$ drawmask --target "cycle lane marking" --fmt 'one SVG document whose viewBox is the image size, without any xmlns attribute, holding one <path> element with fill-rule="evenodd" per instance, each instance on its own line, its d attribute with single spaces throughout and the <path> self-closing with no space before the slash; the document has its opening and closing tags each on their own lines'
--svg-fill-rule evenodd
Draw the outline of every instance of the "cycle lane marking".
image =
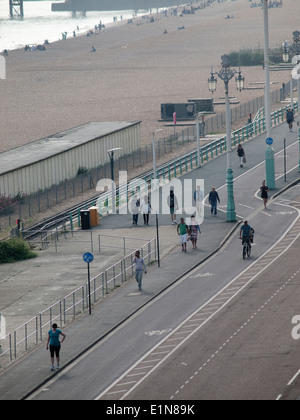
<svg viewBox="0 0 300 420">
<path fill-rule="evenodd" d="M 294 208 L 298 214 L 296 218 L 275 244 L 241 273 L 239 274 L 221 290 L 185 320 L 165 338 L 148 352 L 109 387 L 98 396 L 95 400 L 103 399 L 105 396 L 116 395 L 115 388 L 117 384 L 125 380 L 138 367 L 141 362 L 146 362 L 148 357 L 154 358 L 151 356 L 160 354 L 160 358 L 152 365 L 148 372 L 131 387 L 125 391 L 123 390 L 118 392 L 121 401 L 123 400 L 175 352 L 191 337 L 205 325 L 230 302 L 258 276 L 286 252 L 298 238 L 300 233 L 292 237 L 288 233 L 298 224 L 297 228 L 300 229 L 300 209 L 286 204 L 279 204 L 283 206 Z M 165 353 L 157 352 L 157 349 L 163 345 L 166 341 L 171 339 L 176 335 L 183 335 L 182 340 L 172 349 Z M 191 330 L 186 331 L 182 330 L 194 317 L 206 316 L 205 320 Z M 207 305 L 216 302 L 216 297 L 219 301 L 222 294 L 224 302 L 220 302 L 215 311 L 207 313 Z M 228 291 L 229 288 L 234 284 L 237 279 L 239 282 L 245 273 L 245 281 L 238 290 Z M 277 256 L 274 255 L 270 260 L 266 258 L 269 253 L 275 249 L 278 245 L 282 244 L 283 240 L 287 242 L 284 251 L 281 245 L 278 249 Z M 264 266 L 257 269 L 254 267 L 257 262 L 261 262 L 264 258 Z M 253 269 L 253 273 L 249 280 L 247 273 L 250 268 Z M 248 324 L 246 322 L 238 331 L 233 334 L 232 338 Z M 249 321 L 260 312 L 260 308 L 248 321 Z M 201 370 L 207 365 L 208 361 L 199 369 Z M 229 339 L 223 344 L 228 344 L 231 339 Z M 225 300 L 223 295 L 226 295 Z M 223 346 L 218 351 L 222 350 Z"/>
</svg>

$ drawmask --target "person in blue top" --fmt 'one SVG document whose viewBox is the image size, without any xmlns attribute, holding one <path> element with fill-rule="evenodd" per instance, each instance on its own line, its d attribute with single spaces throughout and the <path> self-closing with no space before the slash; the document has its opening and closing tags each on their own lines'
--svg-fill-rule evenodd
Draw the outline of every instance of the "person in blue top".
<svg viewBox="0 0 300 420">
<path fill-rule="evenodd" d="M 254 229 L 249 225 L 247 220 L 245 220 L 244 225 L 241 226 L 240 233 L 240 239 L 242 239 L 242 241 L 243 245 L 245 241 L 247 241 L 251 249 L 251 242 L 253 238 Z"/>
<path fill-rule="evenodd" d="M 51 371 L 55 371 L 54 362 L 54 355 L 56 356 L 57 364 L 57 370 L 59 370 L 60 366 L 59 367 L 60 359 L 60 355 L 61 343 L 65 340 L 66 336 L 60 329 L 59 331 L 57 324 L 53 324 L 52 327 L 52 331 L 51 329 L 48 333 L 48 338 L 46 348 L 48 351 L 49 347 L 49 343 L 50 345 L 51 369 Z M 60 341 L 60 334 L 62 337 L 62 341 Z"/>
</svg>

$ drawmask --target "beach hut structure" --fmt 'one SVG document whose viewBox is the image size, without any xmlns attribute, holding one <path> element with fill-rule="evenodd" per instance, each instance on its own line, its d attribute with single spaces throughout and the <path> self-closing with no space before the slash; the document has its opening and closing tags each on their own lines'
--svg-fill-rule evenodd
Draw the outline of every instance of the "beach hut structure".
<svg viewBox="0 0 300 420">
<path fill-rule="evenodd" d="M 129 155 L 140 148 L 140 122 L 92 122 L 71 129 L 4 152 L 0 154 L 0 195 L 15 197 L 18 193 L 31 194 L 47 189 L 64 181 L 76 177 L 80 168 L 91 169 L 102 166 L 110 161 L 107 151 L 113 148 L 120 148 L 119 156 Z"/>
</svg>

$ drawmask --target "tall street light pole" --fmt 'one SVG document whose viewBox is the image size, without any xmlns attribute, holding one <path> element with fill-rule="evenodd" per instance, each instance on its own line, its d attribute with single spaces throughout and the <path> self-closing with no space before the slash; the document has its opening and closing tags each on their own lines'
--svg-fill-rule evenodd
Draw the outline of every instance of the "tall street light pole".
<svg viewBox="0 0 300 420">
<path fill-rule="evenodd" d="M 111 175 L 111 179 L 112 187 L 111 185 L 112 193 L 112 214 L 116 214 L 116 195 L 114 177 L 114 154 L 117 150 L 118 151 L 122 150 L 122 148 L 115 148 L 107 151 L 108 154 L 110 159 Z"/>
<path fill-rule="evenodd" d="M 152 133 L 152 142 L 153 160 L 153 172 L 154 186 L 154 190 L 158 189 L 157 188 L 157 180 L 156 182 L 157 176 L 157 167 L 156 150 L 156 133 L 160 131 L 162 131 L 162 129 L 158 129 Z"/>
<path fill-rule="evenodd" d="M 209 89 L 212 93 L 216 90 L 217 80 L 215 77 L 216 74 L 222 81 L 223 79 L 225 86 L 226 115 L 226 131 L 227 153 L 227 173 L 226 177 L 227 181 L 227 192 L 228 196 L 227 207 L 227 222 L 236 222 L 236 212 L 234 198 L 234 180 L 232 166 L 232 155 L 231 132 L 231 113 L 229 95 L 229 81 L 233 78 L 235 74 L 239 73 L 240 74 L 236 77 L 237 89 L 241 91 L 244 89 L 244 83 L 245 79 L 242 75 L 240 70 L 231 69 L 229 63 L 229 58 L 227 55 L 223 55 L 221 59 L 222 59 L 222 67 L 220 71 L 214 73 L 212 69 L 210 80 L 208 80 L 209 85 Z"/>
<path fill-rule="evenodd" d="M 268 7 L 268 0 L 263 0 L 264 22 L 264 57 L 265 79 L 265 118 L 267 134 L 267 138 L 270 139 L 271 137 L 271 129 L 272 125 L 271 118 L 271 103 L 270 80 L 270 70 L 269 47 L 269 30 Z M 265 154 L 266 176 L 266 180 L 267 184 L 270 189 L 275 189 L 275 167 L 274 150 L 271 145 L 267 147 Z"/>
</svg>

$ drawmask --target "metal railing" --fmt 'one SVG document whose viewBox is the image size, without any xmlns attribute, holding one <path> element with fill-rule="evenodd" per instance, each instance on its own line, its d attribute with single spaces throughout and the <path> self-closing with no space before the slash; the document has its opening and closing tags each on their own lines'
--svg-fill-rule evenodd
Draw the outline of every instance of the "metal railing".
<svg viewBox="0 0 300 420">
<path fill-rule="evenodd" d="M 156 178 L 163 184 L 199 167 L 205 163 L 226 152 L 227 152 L 227 142 L 226 135 L 200 148 L 200 162 L 198 162 L 198 150 L 194 150 L 185 155 L 179 157 L 158 168 Z M 264 112 L 264 108 L 260 108 L 252 122 L 233 132 L 231 136 L 231 141 L 233 149 L 239 144 L 247 141 L 266 131 L 266 126 Z M 128 185 L 120 185 L 117 191 L 116 207 L 127 205 L 132 194 L 138 188 L 140 192 L 147 192 L 149 183 L 154 179 L 154 174 L 151 170 L 148 174 L 144 174 L 142 178 L 138 178 L 130 182 L 131 191 L 129 191 Z M 111 192 L 105 192 L 99 197 L 96 204 L 99 210 L 101 216 L 112 212 L 113 205 Z M 288 106 L 285 106 L 271 113 L 271 119 L 273 127 L 285 121 Z M 298 111 L 298 101 L 294 106 L 295 111 Z"/>
<path fill-rule="evenodd" d="M 5 356 L 8 356 L 10 362 L 11 361 L 13 360 L 13 351 L 12 338 L 12 334 L 6 334 L 5 336 L 1 338 L 0 343 L 0 361 L 1 363 L 1 358 Z M 1 368 L 1 364 L 0 362 L 0 366 Z"/>
<path fill-rule="evenodd" d="M 48 248 L 50 244 L 54 244 L 56 253 L 58 252 L 59 244 L 62 239 L 68 239 L 68 243 L 85 243 L 89 244 L 92 252 L 94 252 L 93 238 L 93 234 L 92 230 L 78 231 L 74 230 L 70 220 L 72 220 L 72 216 L 65 217 L 63 226 L 57 227 L 52 230 L 34 230 L 30 231 L 32 237 L 25 239 L 31 246 L 40 245 L 43 250 Z M 87 239 L 79 239 L 75 238 L 80 234 L 84 234 L 90 238 Z M 67 238 L 70 233 L 73 239 Z"/>
<path fill-rule="evenodd" d="M 0 342 L 0 362 L 5 360 L 10 362 L 17 358 L 33 346 L 44 340 L 49 330 L 54 322 L 58 323 L 61 327 L 67 324 L 85 311 L 88 307 L 89 294 L 88 289 L 88 282 L 71 292 L 62 299 L 56 302 L 22 325 L 14 330 L 13 334 L 7 334 Z M 127 281 L 134 276 L 134 264 L 133 262 L 134 252 L 139 249 L 143 258 L 148 266 L 157 259 L 157 250 L 156 237 L 145 243 L 141 248 L 136 248 L 133 253 L 126 255 L 120 260 L 94 277 L 90 280 L 91 288 L 91 296 L 93 303 L 95 303 L 108 295 L 110 291 L 122 285 Z"/>
<path fill-rule="evenodd" d="M 10 342 L 6 350 L 0 353 L 0 358 L 8 354 L 12 361 L 13 355 L 17 359 L 17 347 L 23 343 L 26 351 L 29 345 L 29 339 L 33 337 L 38 337 L 38 330 L 40 334 L 41 341 L 43 337 L 43 329 L 50 326 L 55 319 L 60 319 L 61 325 L 68 322 L 69 318 L 75 318 L 77 314 L 83 312 L 88 306 L 86 302 L 88 298 L 87 285 L 77 289 L 68 295 L 61 301 L 57 302 L 29 321 L 14 331 L 14 343 L 12 343 L 12 335 L 8 334 L 5 340 Z M 162 166 L 157 169 L 157 178 L 162 182 L 168 182 L 184 173 L 194 169 L 214 158 L 227 151 L 226 135 L 219 139 L 205 146 L 200 149 L 200 162 L 198 162 L 198 151 L 195 150 L 168 163 Z M 134 270 L 132 262 L 133 254 L 130 254 L 108 269 L 94 277 L 91 281 L 92 287 L 90 291 L 95 303 L 100 297 L 104 297 L 109 291 L 109 284 L 113 283 L 113 288 L 117 287 L 117 280 L 123 284 L 128 278 L 133 276 Z M 233 132 L 231 138 L 232 148 L 262 133 L 266 131 L 265 119 L 263 110 L 259 110 L 256 116 L 252 122 Z M 97 202 L 101 216 L 106 211 L 111 211 L 112 207 L 112 200 L 111 193 L 103 193 Z M 143 185 L 146 191 L 148 184 L 154 177 L 153 171 L 145 174 L 143 179 L 137 179 L 130 182 L 132 190 Z M 272 125 L 274 126 L 284 121 L 288 105 L 277 110 L 272 113 Z M 142 256 L 151 262 L 151 257 L 154 253 L 156 261 L 156 243 L 154 250 L 149 249 L 149 244 L 157 240 L 154 239 L 141 248 Z M 119 186 L 119 196 L 126 197 L 125 203 L 119 203 L 119 206 L 128 203 L 129 199 L 128 185 Z M 80 208 L 69 215 L 69 221 L 72 227 L 75 221 L 74 218 L 80 212 Z M 28 332 L 28 326 L 35 322 L 36 325 L 31 332 Z M 298 111 L 298 102 L 294 106 L 295 111 Z M 21 331 L 23 334 L 22 338 L 18 338 Z M 147 254 L 144 253 L 145 246 L 147 246 Z M 44 324 L 43 317 L 45 316 L 47 320 Z M 39 328 L 37 325 L 37 317 L 39 320 Z M 80 220 L 78 216 L 78 223 L 80 227 Z M 2 347 L 3 339 L 0 343 Z M 58 312 L 55 308 L 59 308 Z"/>
</svg>

